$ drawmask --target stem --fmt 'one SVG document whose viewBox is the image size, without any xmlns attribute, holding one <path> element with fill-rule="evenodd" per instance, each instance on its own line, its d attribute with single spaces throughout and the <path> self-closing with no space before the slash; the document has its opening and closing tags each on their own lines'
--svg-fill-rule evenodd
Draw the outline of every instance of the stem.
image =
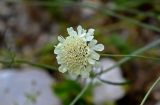
<svg viewBox="0 0 160 105">
<path fill-rule="evenodd" d="M 119 82 L 113 82 L 105 80 L 102 79 L 98 77 L 99 80 L 104 83 L 112 85 L 127 85 L 131 83 L 131 81 L 127 80 L 129 81 Z"/>
<path fill-rule="evenodd" d="M 15 64 L 19 63 L 17 64 L 27 64 L 38 67 L 50 70 L 57 70 L 57 68 L 49 65 L 38 63 L 33 62 L 25 60 L 23 60 L 19 59 L 20 60 L 16 59 L 18 60 L 15 60 L 11 63 Z M 4 63 L 10 63 L 10 61 L 4 60 L 0 60 L 0 63 L 6 64 Z"/>
<path fill-rule="evenodd" d="M 86 84 L 85 86 L 81 91 L 74 99 L 69 105 L 75 105 L 75 104 L 82 96 L 88 88 L 92 83 L 93 79 L 89 82 L 91 83 Z"/>
<path fill-rule="evenodd" d="M 160 44 L 160 39 L 156 40 L 139 49 L 131 53 L 130 56 L 128 56 L 119 61 L 118 63 L 103 71 L 97 74 L 98 75 L 100 75 L 113 69 L 113 68 L 118 66 L 124 63 L 133 58 L 133 55 L 137 55 L 142 53 Z"/>
<path fill-rule="evenodd" d="M 151 92 L 156 85 L 156 83 L 157 85 L 159 81 L 160 83 L 160 75 L 159 77 L 153 84 L 150 88 L 145 96 L 142 101 L 140 105 L 144 105 L 145 102 Z"/>
<path fill-rule="evenodd" d="M 27 64 L 38 67 L 51 70 L 57 70 L 57 68 L 49 65 L 38 63 L 33 62 L 25 60 L 15 60 L 15 63 L 23 63 Z"/>
<path fill-rule="evenodd" d="M 158 60 L 160 60 L 160 58 L 150 57 L 139 55 L 128 55 L 114 54 L 100 54 L 101 56 L 110 57 L 135 57 L 147 59 Z"/>
</svg>

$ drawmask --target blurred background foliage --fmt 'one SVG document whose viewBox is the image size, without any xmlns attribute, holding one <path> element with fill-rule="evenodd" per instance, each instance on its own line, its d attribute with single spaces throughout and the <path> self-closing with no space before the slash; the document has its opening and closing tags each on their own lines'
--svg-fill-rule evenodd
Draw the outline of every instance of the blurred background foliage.
<svg viewBox="0 0 160 105">
<path fill-rule="evenodd" d="M 105 49 L 102 53 L 113 54 L 128 54 L 156 39 L 160 38 L 160 0 L 12 0 L 2 0 L 0 3 L 0 58 L 6 61 L 1 64 L 1 68 L 22 68 L 27 65 L 14 63 L 14 59 L 23 59 L 52 66 L 58 67 L 55 56 L 53 53 L 54 47 L 57 43 L 57 35 L 67 36 L 66 28 L 71 26 L 75 28 L 77 25 L 81 25 L 85 28 L 95 28 L 95 38 L 101 43 L 105 44 Z M 138 105 L 149 87 L 155 80 L 160 74 L 160 61 L 153 61 L 149 59 L 138 59 L 136 58 L 124 64 L 120 67 L 123 69 L 123 76 L 127 79 L 133 81 L 126 89 L 126 95 L 120 99 L 116 101 L 114 105 Z M 58 84 L 51 87 L 62 100 L 63 105 L 68 105 L 71 100 L 79 93 L 82 88 L 82 86 L 74 81 L 70 80 L 66 80 L 64 75 L 56 71 L 50 69 L 46 69 L 58 82 Z M 78 101 L 76 105 L 93 105 L 91 91 L 87 91 L 83 97 Z M 147 56 L 156 57 L 160 57 L 160 46 L 159 46 L 144 53 L 143 55 Z M 147 101 L 148 105 L 154 105 L 159 100 L 154 93 L 159 93 L 160 95 L 160 90 L 155 90 Z M 110 57 L 113 59 L 118 61 L 123 57 Z M 106 105 L 110 105 L 108 102 Z"/>
<path fill-rule="evenodd" d="M 65 80 L 62 82 L 52 86 L 54 91 L 54 93 L 55 91 L 57 95 L 58 93 L 58 96 L 62 99 L 63 103 L 63 105 L 69 105 L 73 99 L 78 95 L 76 94 L 79 94 L 82 89 L 82 88 L 79 84 L 72 80 Z M 77 103 L 80 105 L 91 105 L 93 104 L 92 100 L 91 87 L 90 87 L 83 96 L 83 97 L 80 98 Z"/>
</svg>

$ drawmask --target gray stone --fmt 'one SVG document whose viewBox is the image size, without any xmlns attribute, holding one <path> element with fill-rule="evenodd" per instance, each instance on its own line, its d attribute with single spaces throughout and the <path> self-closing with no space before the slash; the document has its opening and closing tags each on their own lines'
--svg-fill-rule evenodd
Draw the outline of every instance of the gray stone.
<svg viewBox="0 0 160 105">
<path fill-rule="evenodd" d="M 41 70 L 37 69 L 28 69 L 18 70 L 8 69 L 6 70 L 1 70 L 0 73 L 0 105 L 62 105 L 59 103 L 61 103 L 59 99 L 56 96 L 51 89 L 51 84 L 56 82 L 45 72 Z"/>
</svg>

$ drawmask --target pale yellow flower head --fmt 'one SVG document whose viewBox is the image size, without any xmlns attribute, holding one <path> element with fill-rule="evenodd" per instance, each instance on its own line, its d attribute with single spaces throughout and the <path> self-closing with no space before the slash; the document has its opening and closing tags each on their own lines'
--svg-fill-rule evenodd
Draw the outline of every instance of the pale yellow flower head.
<svg viewBox="0 0 160 105">
<path fill-rule="evenodd" d="M 63 73 L 67 72 L 68 70 L 68 73 L 74 76 L 76 76 L 80 75 L 84 77 L 88 77 L 90 72 L 95 64 L 97 63 L 97 60 L 99 60 L 100 56 L 96 51 L 103 51 L 104 49 L 104 48 L 103 44 L 97 44 L 97 40 L 95 40 L 93 35 L 94 33 L 94 29 L 89 29 L 88 31 L 84 30 L 81 26 L 77 26 L 77 31 L 73 31 L 75 30 L 71 27 L 67 29 L 69 36 L 65 38 L 61 37 L 63 36 L 58 36 L 59 43 L 58 44 L 55 48 L 54 53 L 57 54 L 57 61 L 59 65 L 60 63 L 59 71 Z"/>
</svg>

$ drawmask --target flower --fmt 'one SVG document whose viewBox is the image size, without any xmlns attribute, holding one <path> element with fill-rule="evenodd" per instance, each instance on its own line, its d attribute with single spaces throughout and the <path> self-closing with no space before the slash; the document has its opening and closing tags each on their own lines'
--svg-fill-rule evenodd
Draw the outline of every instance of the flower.
<svg viewBox="0 0 160 105">
<path fill-rule="evenodd" d="M 97 64 L 97 60 L 99 60 L 100 56 L 96 51 L 103 51 L 104 49 L 104 48 L 103 44 L 97 44 L 97 40 L 93 39 L 94 38 L 93 33 L 94 35 L 94 29 L 90 29 L 87 31 L 85 30 L 80 26 L 77 27 L 77 32 L 71 27 L 67 29 L 69 36 L 65 38 L 61 36 L 58 36 L 59 43 L 58 44 L 55 48 L 54 53 L 58 55 L 57 56 L 56 58 L 59 65 L 60 63 L 59 71 L 63 73 L 66 73 L 64 72 L 68 71 L 68 73 L 74 76 L 76 76 L 80 75 L 84 77 L 88 77 L 91 70 L 94 65 Z"/>
</svg>

